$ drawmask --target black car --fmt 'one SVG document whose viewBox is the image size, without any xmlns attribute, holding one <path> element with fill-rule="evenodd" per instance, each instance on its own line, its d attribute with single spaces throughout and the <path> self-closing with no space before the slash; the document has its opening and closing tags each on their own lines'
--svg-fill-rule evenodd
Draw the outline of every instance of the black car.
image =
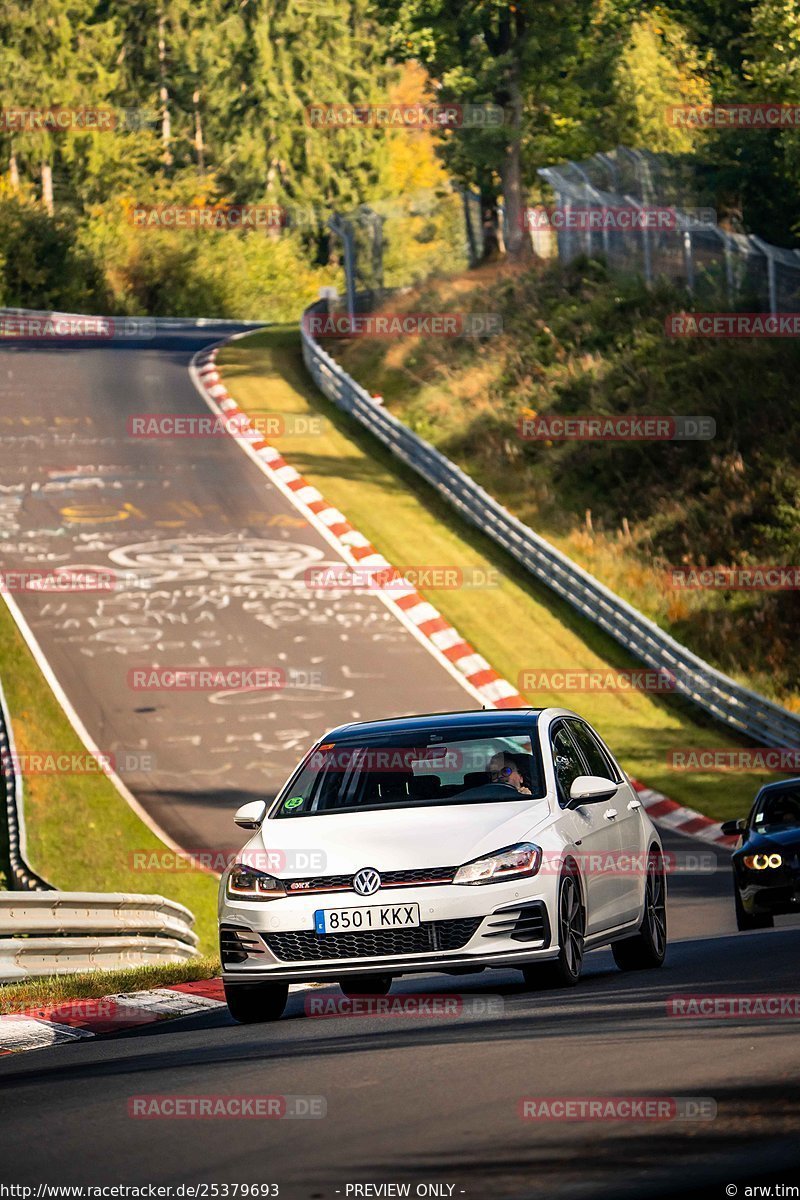
<svg viewBox="0 0 800 1200">
<path fill-rule="evenodd" d="M 729 835 L 741 835 L 742 842 L 732 855 L 737 926 L 740 931 L 773 927 L 773 915 L 800 913 L 800 777 L 764 786 L 758 793 L 747 820 L 728 821 L 722 824 L 722 833 Z"/>
</svg>

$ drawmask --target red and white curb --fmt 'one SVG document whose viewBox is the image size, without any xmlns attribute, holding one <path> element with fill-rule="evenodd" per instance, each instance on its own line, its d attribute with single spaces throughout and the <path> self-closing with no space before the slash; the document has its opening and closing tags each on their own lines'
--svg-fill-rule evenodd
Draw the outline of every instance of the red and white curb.
<svg viewBox="0 0 800 1200">
<path fill-rule="evenodd" d="M 661 793 L 649 788 L 637 779 L 630 780 L 650 818 L 659 825 L 677 833 L 731 849 L 739 839 L 735 836 L 722 835 L 720 823 L 676 802 Z"/>
<path fill-rule="evenodd" d="M 249 422 L 248 416 L 230 395 L 222 380 L 216 361 L 218 346 L 200 352 L 192 362 L 192 377 L 206 403 L 218 416 L 236 421 L 237 436 L 248 453 L 259 462 L 279 488 L 302 514 L 340 551 L 346 562 L 362 571 L 368 569 L 383 573 L 392 581 L 401 581 L 403 577 L 374 546 L 293 467 Z M 526 699 L 483 658 L 438 611 L 409 584 L 401 586 L 376 592 L 417 635 L 481 702 L 495 708 L 528 707 Z M 637 781 L 632 781 L 649 816 L 664 828 L 708 842 L 730 847 L 737 839 L 722 835 L 719 823 L 678 803 Z"/>
<path fill-rule="evenodd" d="M 221 979 L 216 978 L 136 992 L 111 995 L 98 999 L 78 999 L 28 1009 L 17 1013 L 0 1016 L 0 1055 L 48 1047 L 135 1028 L 171 1018 L 182 1017 L 225 1006 Z"/>
<path fill-rule="evenodd" d="M 459 633 L 439 611 L 419 594 L 372 544 L 292 466 L 249 424 L 247 416 L 229 394 L 221 378 L 215 362 L 217 350 L 200 351 L 193 364 L 193 378 L 213 412 L 227 419 L 236 419 L 237 436 L 252 455 L 268 468 L 272 478 L 297 509 L 337 548 L 346 563 L 362 572 L 374 572 L 386 577 L 387 588 L 375 588 L 375 593 L 418 637 L 482 703 L 498 708 L 526 706 L 527 702 L 510 682 L 502 677 Z"/>
</svg>

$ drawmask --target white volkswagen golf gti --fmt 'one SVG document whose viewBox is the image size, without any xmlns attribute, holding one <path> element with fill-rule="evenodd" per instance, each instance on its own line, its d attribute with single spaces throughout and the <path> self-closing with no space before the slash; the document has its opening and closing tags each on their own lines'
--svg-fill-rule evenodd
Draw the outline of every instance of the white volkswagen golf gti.
<svg viewBox="0 0 800 1200">
<path fill-rule="evenodd" d="M 398 975 L 435 971 L 464 975 L 489 967 L 518 968 L 531 986 L 577 984 L 585 952 L 610 943 L 618 967 L 627 971 L 661 966 L 666 951 L 666 883 L 661 841 L 629 781 L 602 739 L 580 716 L 567 710 L 528 708 L 426 715 L 345 725 L 331 731 L 312 748 L 272 804 L 253 800 L 235 813 L 236 824 L 257 831 L 222 877 L 219 908 L 221 958 L 226 999 L 233 1018 L 242 1022 L 274 1020 L 283 1012 L 290 982 L 337 981 L 347 994 L 385 995 Z"/>
</svg>

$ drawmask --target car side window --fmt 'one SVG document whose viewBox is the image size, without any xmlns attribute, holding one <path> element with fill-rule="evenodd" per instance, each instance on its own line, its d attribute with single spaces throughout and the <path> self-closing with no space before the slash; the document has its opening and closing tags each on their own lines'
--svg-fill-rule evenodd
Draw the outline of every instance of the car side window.
<svg viewBox="0 0 800 1200">
<path fill-rule="evenodd" d="M 551 745 L 555 774 L 559 791 L 559 796 L 562 806 L 566 804 L 569 799 L 571 783 L 579 776 L 585 773 L 585 769 L 575 745 L 565 724 L 561 722 L 557 726 L 551 735 Z"/>
<path fill-rule="evenodd" d="M 578 719 L 569 722 L 571 733 L 586 761 L 590 774 L 616 782 L 620 781 L 616 770 L 604 749 L 588 725 Z"/>
</svg>

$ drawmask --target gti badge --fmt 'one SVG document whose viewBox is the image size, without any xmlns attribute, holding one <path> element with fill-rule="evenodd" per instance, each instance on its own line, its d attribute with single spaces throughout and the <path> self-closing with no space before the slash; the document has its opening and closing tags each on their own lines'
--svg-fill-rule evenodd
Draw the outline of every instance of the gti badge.
<svg viewBox="0 0 800 1200">
<path fill-rule="evenodd" d="M 381 885 L 381 878 L 377 870 L 370 868 L 363 868 L 356 873 L 353 879 L 353 887 L 356 892 L 362 895 L 371 895 L 378 891 Z"/>
</svg>

